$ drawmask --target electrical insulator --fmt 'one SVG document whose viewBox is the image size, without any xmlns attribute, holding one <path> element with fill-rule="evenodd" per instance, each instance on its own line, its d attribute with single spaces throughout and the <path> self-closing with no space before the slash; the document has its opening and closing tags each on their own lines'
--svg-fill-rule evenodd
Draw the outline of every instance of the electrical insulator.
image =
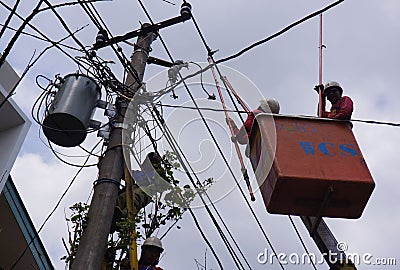
<svg viewBox="0 0 400 270">
<path fill-rule="evenodd" d="M 176 60 L 178 61 L 175 61 L 173 66 L 168 70 L 168 76 L 171 83 L 172 84 L 176 82 L 178 78 L 178 74 L 183 67 L 189 68 L 188 67 L 188 63 L 181 60 Z"/>
<path fill-rule="evenodd" d="M 180 14 L 183 16 L 187 16 L 191 17 L 191 11 L 192 7 L 191 6 L 188 2 L 184 2 L 181 6 Z"/>
<path fill-rule="evenodd" d="M 103 29 L 100 29 L 96 37 L 96 42 L 97 44 L 101 44 L 106 42 L 108 38 L 108 36 L 107 32 Z"/>
<path fill-rule="evenodd" d="M 101 90 L 97 83 L 91 78 L 81 74 L 68 74 L 64 79 L 61 85 L 47 111 L 43 124 L 43 131 L 45 135 L 49 140 L 57 145 L 67 147 L 77 146 L 85 140 L 87 133 L 87 129 L 89 126 L 97 104 L 101 97 Z"/>
</svg>

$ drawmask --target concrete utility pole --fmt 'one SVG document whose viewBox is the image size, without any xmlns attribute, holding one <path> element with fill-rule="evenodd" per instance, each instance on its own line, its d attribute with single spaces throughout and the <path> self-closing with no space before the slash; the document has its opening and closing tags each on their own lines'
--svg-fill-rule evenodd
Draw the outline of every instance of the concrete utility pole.
<svg viewBox="0 0 400 270">
<path fill-rule="evenodd" d="M 119 115 L 113 129 L 111 130 L 109 142 L 105 153 L 99 164 L 99 177 L 96 183 L 88 215 L 88 223 L 79 245 L 75 259 L 72 266 L 72 270 L 96 270 L 101 269 L 102 262 L 105 254 L 108 237 L 112 221 L 118 193 L 119 184 L 123 176 L 124 168 L 124 164 L 122 144 L 123 128 L 122 124 L 129 101 L 121 98 L 116 99 L 116 105 L 119 111 Z M 131 59 L 131 68 L 137 72 L 137 78 L 142 81 L 151 43 L 155 39 L 156 35 L 153 31 L 139 36 Z M 124 94 L 131 98 L 140 85 L 131 73 L 129 73 L 124 85 L 130 89 Z M 143 24 L 142 29 L 150 25 L 148 24 Z"/>
</svg>

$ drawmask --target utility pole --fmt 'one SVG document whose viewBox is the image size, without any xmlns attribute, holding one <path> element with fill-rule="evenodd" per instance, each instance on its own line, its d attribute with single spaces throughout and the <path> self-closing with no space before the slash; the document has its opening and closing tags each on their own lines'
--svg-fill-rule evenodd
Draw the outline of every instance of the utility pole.
<svg viewBox="0 0 400 270">
<path fill-rule="evenodd" d="M 123 123 L 125 114 L 129 101 L 122 98 L 117 98 L 116 103 L 118 110 L 118 116 L 110 133 L 110 137 L 108 146 L 104 156 L 99 163 L 99 175 L 94 188 L 94 192 L 89 210 L 87 227 L 83 233 L 72 268 L 74 270 L 96 270 L 101 269 L 101 265 L 106 251 L 107 241 L 112 221 L 118 193 L 119 185 L 123 176 L 124 168 L 124 162 L 122 145 L 123 127 Z M 131 58 L 131 69 L 137 72 L 135 76 L 129 72 L 124 85 L 130 90 L 125 92 L 125 96 L 131 98 L 140 86 L 140 82 L 142 81 L 147 60 L 149 56 L 150 46 L 156 36 L 156 32 L 146 32 L 138 36 L 134 51 Z M 150 24 L 143 24 L 142 29 L 146 28 Z"/>
</svg>

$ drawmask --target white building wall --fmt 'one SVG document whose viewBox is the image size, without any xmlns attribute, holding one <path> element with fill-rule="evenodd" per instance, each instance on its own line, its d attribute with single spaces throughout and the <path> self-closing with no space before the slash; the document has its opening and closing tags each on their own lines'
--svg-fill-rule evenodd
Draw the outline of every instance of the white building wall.
<svg viewBox="0 0 400 270">
<path fill-rule="evenodd" d="M 10 97 L 0 108 L 0 191 L 2 191 L 6 181 L 7 181 L 9 174 L 22 145 L 31 124 L 30 120 L 27 117 L 12 99 Z M 0 69 L 0 105 L 17 82 L 19 78 L 10 65 L 6 61 Z"/>
</svg>

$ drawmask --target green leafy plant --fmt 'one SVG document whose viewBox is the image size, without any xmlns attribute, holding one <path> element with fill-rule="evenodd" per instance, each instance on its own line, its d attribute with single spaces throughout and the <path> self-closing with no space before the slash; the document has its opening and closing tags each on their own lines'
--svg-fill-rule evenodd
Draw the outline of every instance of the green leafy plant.
<svg viewBox="0 0 400 270">
<path fill-rule="evenodd" d="M 84 230 L 87 224 L 87 216 L 89 205 L 84 203 L 79 202 L 72 205 L 74 206 L 69 207 L 70 211 L 72 212 L 69 218 L 66 218 L 68 230 L 68 238 L 69 248 L 64 239 L 63 237 L 62 239 L 63 244 L 66 249 L 67 254 L 60 259 L 65 261 L 67 265 L 71 266 L 75 257 L 78 246 Z M 71 229 L 70 227 L 71 224 Z"/>
<path fill-rule="evenodd" d="M 107 264 L 106 269 L 125 269 L 123 265 L 129 264 L 128 253 L 133 234 L 137 239 L 144 239 L 153 235 L 156 230 L 163 226 L 170 225 L 170 227 L 167 231 L 179 221 L 198 193 L 204 192 L 213 182 L 212 178 L 207 179 L 201 183 L 198 183 L 197 189 L 193 189 L 188 185 L 181 186 L 179 180 L 175 179 L 174 175 L 174 171 L 180 167 L 178 160 L 175 154 L 167 151 L 162 158 L 162 162 L 153 165 L 156 172 L 153 179 L 156 184 L 157 189 L 151 190 L 152 186 L 145 191 L 150 192 L 151 196 L 146 193 L 139 187 L 134 184 L 133 199 L 133 215 L 130 219 L 126 209 L 126 191 L 122 190 L 117 203 L 116 209 L 121 215 L 114 215 L 113 223 L 109 238 L 106 255 L 103 261 Z M 67 265 L 71 266 L 75 257 L 79 242 L 86 225 L 89 205 L 81 203 L 77 203 L 70 207 L 71 212 L 71 216 L 67 218 L 69 237 L 69 248 L 63 238 L 63 242 L 68 254 L 60 258 L 65 261 Z"/>
</svg>

